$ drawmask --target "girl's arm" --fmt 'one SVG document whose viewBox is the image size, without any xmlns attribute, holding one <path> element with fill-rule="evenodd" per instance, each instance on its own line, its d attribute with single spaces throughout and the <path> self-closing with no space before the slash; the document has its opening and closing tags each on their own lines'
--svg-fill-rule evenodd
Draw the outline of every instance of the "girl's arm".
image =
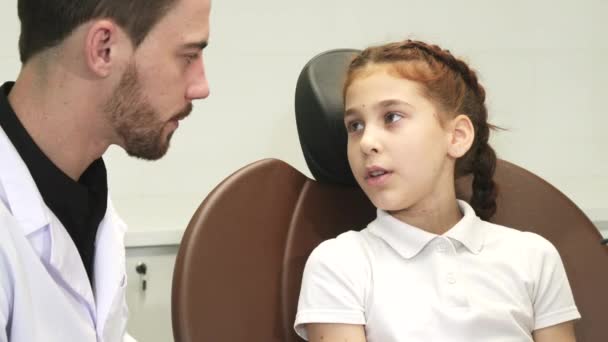
<svg viewBox="0 0 608 342">
<path fill-rule="evenodd" d="M 309 342 L 333 342 L 337 341 L 342 342 L 367 342 L 363 325 L 345 324 L 323 323 L 313 323 L 311 324 L 307 324 L 306 327 Z M 561 342 L 561 340 L 556 340 L 556 342 Z M 569 342 L 571 340 L 563 340 Z"/>
<path fill-rule="evenodd" d="M 568 321 L 570 322 L 566 322 L 552 326 L 540 329 L 533 332 L 533 337 L 535 342 L 576 342 L 574 330 L 574 325 L 573 321 Z"/>
</svg>

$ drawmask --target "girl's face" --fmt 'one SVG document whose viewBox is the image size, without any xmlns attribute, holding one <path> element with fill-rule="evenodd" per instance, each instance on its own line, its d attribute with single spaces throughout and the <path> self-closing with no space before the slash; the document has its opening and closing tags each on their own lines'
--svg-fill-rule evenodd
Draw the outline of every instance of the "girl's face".
<svg viewBox="0 0 608 342">
<path fill-rule="evenodd" d="M 385 67 L 372 66 L 352 82 L 345 93 L 345 123 L 348 133 L 348 159 L 356 180 L 375 206 L 386 211 L 392 212 L 417 208 L 421 210 L 430 209 L 440 202 L 440 197 L 447 187 L 454 187 L 453 175 L 454 161 L 448 154 L 449 142 L 453 135 L 440 125 L 438 108 L 422 94 L 420 83 L 393 76 L 388 73 Z"/>
</svg>

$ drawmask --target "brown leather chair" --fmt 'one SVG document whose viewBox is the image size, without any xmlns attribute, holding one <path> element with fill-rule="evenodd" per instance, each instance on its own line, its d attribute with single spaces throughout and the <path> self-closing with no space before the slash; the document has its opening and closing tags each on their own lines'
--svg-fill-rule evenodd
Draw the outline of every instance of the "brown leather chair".
<svg viewBox="0 0 608 342">
<path fill-rule="evenodd" d="M 296 111 L 299 135 L 307 163 L 316 180 L 310 179 L 282 161 L 270 159 L 248 165 L 227 178 L 210 193 L 195 213 L 187 228 L 178 253 L 173 281 L 172 314 L 175 340 L 179 342 L 206 341 L 220 342 L 250 341 L 259 342 L 282 341 L 300 341 L 292 329 L 296 311 L 303 267 L 310 251 L 322 241 L 351 229 L 361 229 L 375 217 L 375 209 L 355 185 L 346 160 L 345 151 L 346 136 L 342 124 L 342 105 L 340 92 L 346 66 L 355 50 L 333 50 L 313 58 L 300 74 L 296 94 Z M 499 185 L 498 210 L 492 221 L 504 225 L 541 234 L 552 242 L 561 253 L 582 318 L 576 325 L 577 342 L 608 342 L 607 316 L 608 304 L 608 248 L 600 245 L 601 236 L 590 221 L 573 202 L 544 180 L 513 164 L 500 160 L 497 166 L 496 179 Z M 459 197 L 467 199 L 470 182 L 465 178 L 457 183 Z"/>
</svg>

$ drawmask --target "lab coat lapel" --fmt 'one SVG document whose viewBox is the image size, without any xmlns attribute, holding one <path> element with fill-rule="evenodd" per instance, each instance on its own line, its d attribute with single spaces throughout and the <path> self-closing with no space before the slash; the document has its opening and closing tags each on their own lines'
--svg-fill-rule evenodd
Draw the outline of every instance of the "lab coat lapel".
<svg viewBox="0 0 608 342">
<path fill-rule="evenodd" d="M 123 300 L 117 301 L 116 296 L 120 295 L 126 285 L 125 264 L 125 256 L 124 237 L 126 226 L 116 214 L 110 200 L 108 198 L 108 205 L 105 217 L 100 224 L 96 242 L 95 263 L 94 267 L 95 281 L 95 293 L 97 300 L 97 322 L 99 331 L 104 331 L 106 323 L 109 319 L 109 315 L 121 309 L 113 306 L 122 304 Z"/>
<path fill-rule="evenodd" d="M 30 240 L 38 233 L 47 234 L 49 243 L 48 253 L 39 249 L 35 244 L 32 245 L 39 255 L 41 259 L 59 280 L 63 281 L 65 287 L 78 296 L 87 304 L 90 312 L 95 315 L 95 305 L 91 287 L 87 274 L 76 247 L 62 224 L 45 204 L 25 164 L 10 142 L 4 131 L 0 128 L 0 159 L 3 163 L 0 168 L 0 180 L 10 212 L 20 224 L 24 233 Z"/>
<path fill-rule="evenodd" d="M 50 215 L 51 219 L 49 224 L 50 244 L 50 256 L 49 265 L 64 282 L 66 288 L 70 289 L 73 293 L 81 298 L 87 305 L 93 319 L 95 319 L 95 301 L 89 279 L 77 249 L 71 238 L 59 220 L 51 213 Z"/>
</svg>

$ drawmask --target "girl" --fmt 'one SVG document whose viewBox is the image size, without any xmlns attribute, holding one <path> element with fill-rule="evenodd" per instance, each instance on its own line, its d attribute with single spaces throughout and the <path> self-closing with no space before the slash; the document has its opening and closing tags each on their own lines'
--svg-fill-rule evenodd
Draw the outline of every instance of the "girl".
<svg viewBox="0 0 608 342">
<path fill-rule="evenodd" d="M 305 267 L 295 327 L 297 334 L 310 341 L 427 342 L 433 341 L 492 342 L 575 342 L 573 320 L 580 318 L 559 254 L 551 243 L 538 235 L 512 229 L 487 222 L 496 210 L 496 186 L 492 179 L 496 161 L 495 153 L 488 143 L 490 125 L 487 121 L 484 89 L 478 82 L 476 74 L 462 61 L 436 46 L 417 41 L 406 41 L 365 49 L 350 64 L 344 89 L 345 114 L 344 120 L 348 135 L 348 159 L 356 180 L 377 209 L 377 218 L 360 232 L 350 231 L 319 245 L 310 256 Z M 472 173 L 472 196 L 470 204 L 456 199 L 454 179 Z"/>
</svg>

